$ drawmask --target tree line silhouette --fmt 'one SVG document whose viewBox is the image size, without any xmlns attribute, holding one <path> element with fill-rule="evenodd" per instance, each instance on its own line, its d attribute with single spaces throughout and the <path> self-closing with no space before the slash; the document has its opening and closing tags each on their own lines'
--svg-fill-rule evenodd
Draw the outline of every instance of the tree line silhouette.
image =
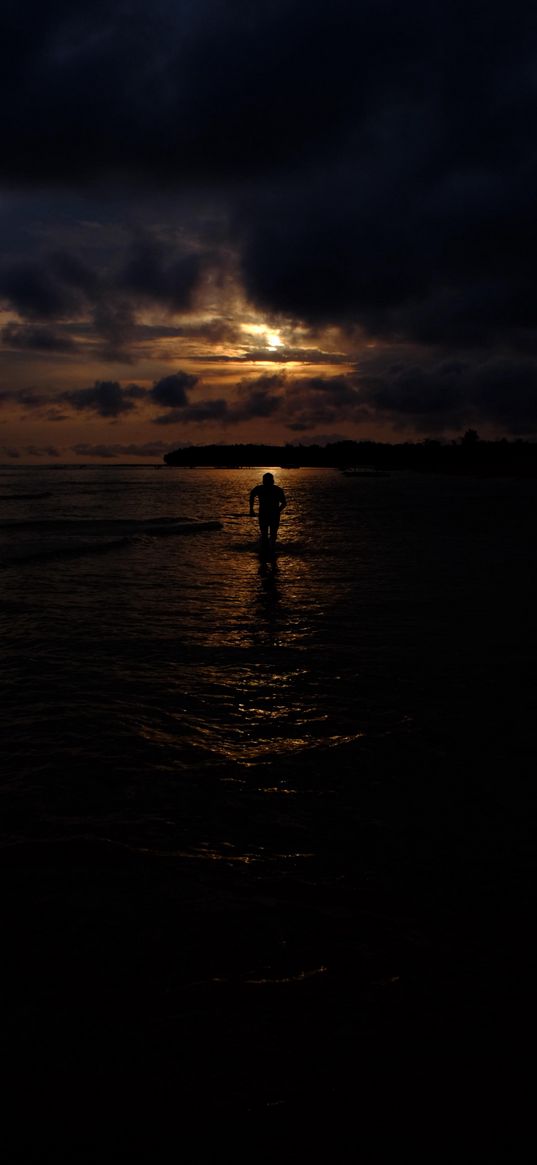
<svg viewBox="0 0 537 1165">
<path fill-rule="evenodd" d="M 345 440 L 326 445 L 213 444 L 187 446 L 163 455 L 168 466 L 238 468 L 243 467 L 276 466 L 283 468 L 319 468 L 395 470 L 493 475 L 537 476 L 537 443 L 521 439 L 481 440 L 476 430 L 470 429 L 460 438 L 447 443 L 428 437 L 418 442 L 388 443 L 367 440 L 359 441 Z"/>
</svg>

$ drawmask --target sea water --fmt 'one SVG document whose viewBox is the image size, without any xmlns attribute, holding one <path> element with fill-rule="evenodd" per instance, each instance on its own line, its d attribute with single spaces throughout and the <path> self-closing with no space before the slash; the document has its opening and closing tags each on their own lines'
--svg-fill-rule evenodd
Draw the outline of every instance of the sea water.
<svg viewBox="0 0 537 1165">
<path fill-rule="evenodd" d="M 535 482 L 455 480 L 395 474 L 387 479 L 349 479 L 331 470 L 274 471 L 287 496 L 275 560 L 260 559 L 258 522 L 248 516 L 248 493 L 262 475 L 256 469 L 200 470 L 124 467 L 3 470 L 0 479 L 0 533 L 4 677 L 10 688 L 8 731 L 16 750 L 18 780 L 28 779 L 37 757 L 41 766 L 71 769 L 76 800 L 76 765 L 130 769 L 184 771 L 234 768 L 237 780 L 248 781 L 248 768 L 259 762 L 265 766 L 321 748 L 337 769 L 338 746 L 399 730 L 424 732 L 438 716 L 438 697 L 447 698 L 443 731 L 450 734 L 450 693 L 455 706 L 470 683 L 489 683 L 491 665 L 500 681 L 503 654 L 524 653 L 520 607 L 531 590 L 536 557 L 533 530 L 537 493 Z M 221 522 L 222 530 L 197 530 L 196 523 Z M 184 523 L 193 523 L 194 534 L 184 535 Z"/>
<path fill-rule="evenodd" d="M 494 995 L 497 948 L 490 904 L 503 886 L 506 918 L 523 910 L 535 738 L 536 542 L 537 481 L 394 474 L 346 478 L 336 470 L 271 469 L 287 496 L 275 558 L 260 556 L 258 521 L 248 515 L 248 497 L 265 468 L 207 469 L 115 466 L 4 467 L 0 473 L 0 611 L 2 619 L 2 853 L 16 881 L 16 925 L 24 929 L 25 971 L 35 955 L 41 966 L 32 1023 L 58 987 L 42 975 L 42 949 L 61 931 L 66 948 L 84 951 L 68 982 L 90 974 L 108 1025 L 118 1024 L 133 1056 L 132 1033 L 118 1003 L 135 965 L 146 1043 L 155 1045 L 155 1024 L 187 1027 L 189 1088 L 201 1087 L 200 1023 L 207 1039 L 231 1040 L 216 993 L 228 987 L 309 991 L 293 1001 L 300 1019 L 291 1020 L 286 999 L 262 998 L 257 1069 L 237 1070 L 236 1094 L 261 1104 L 286 1103 L 312 1079 L 311 1038 L 303 1035 L 316 1010 L 323 1053 L 322 1086 L 333 1087 L 331 1058 L 393 1011 L 394 993 L 400 992 L 396 1015 L 442 1015 L 442 998 L 464 977 Z M 282 1037 L 282 1018 L 302 1071 L 300 1085 L 285 1062 L 274 1080 L 274 1029 Z M 192 1022 L 177 993 L 209 990 Z M 230 1096 L 225 1067 L 212 1064 L 212 1095 Z M 244 1039 L 244 1013 L 234 1003 L 234 1041 Z M 102 949 L 117 971 L 111 987 L 102 977 Z M 140 943 L 157 953 L 140 964 Z M 40 932 L 41 911 L 57 920 Z"/>
</svg>

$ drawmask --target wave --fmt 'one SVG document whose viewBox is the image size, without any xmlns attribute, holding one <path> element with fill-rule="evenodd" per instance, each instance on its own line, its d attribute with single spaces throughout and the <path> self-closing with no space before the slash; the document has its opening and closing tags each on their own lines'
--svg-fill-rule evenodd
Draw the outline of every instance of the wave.
<svg viewBox="0 0 537 1165">
<path fill-rule="evenodd" d="M 56 559 L 69 559 L 94 554 L 105 553 L 118 547 L 132 542 L 133 538 L 123 537 L 87 543 L 83 542 L 73 542 L 56 544 L 50 543 L 36 547 L 35 545 L 18 549 L 12 554 L 5 557 L 0 565 L 4 568 L 32 563 L 40 561 L 48 561 Z"/>
<path fill-rule="evenodd" d="M 24 522 L 0 523 L 0 527 L 29 531 L 41 535 L 49 532 L 68 535 L 61 542 L 38 537 L 34 541 L 9 549 L 0 565 L 4 568 L 57 559 L 69 559 L 90 555 L 106 553 L 132 543 L 142 536 L 156 537 L 202 533 L 222 529 L 222 523 L 215 521 L 198 522 L 173 519 L 162 519 L 132 520 L 128 519 L 98 520 L 73 520 L 67 519 Z M 75 534 L 91 535 L 90 540 Z"/>
<path fill-rule="evenodd" d="M 39 532 L 51 530 L 61 533 L 79 532 L 94 535 L 111 533 L 115 531 L 123 533 L 192 533 L 200 531 L 222 529 L 222 523 L 218 521 L 200 521 L 168 516 L 158 516 L 144 519 L 123 518 L 105 519 L 61 518 L 27 519 L 9 519 L 0 521 L 0 528 L 7 530 L 25 530 Z"/>
</svg>

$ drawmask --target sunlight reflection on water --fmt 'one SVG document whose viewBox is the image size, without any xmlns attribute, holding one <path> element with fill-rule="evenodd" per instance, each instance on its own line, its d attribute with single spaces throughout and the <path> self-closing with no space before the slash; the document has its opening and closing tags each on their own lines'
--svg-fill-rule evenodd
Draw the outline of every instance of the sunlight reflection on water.
<svg viewBox="0 0 537 1165">
<path fill-rule="evenodd" d="M 169 517 L 222 520 L 224 529 L 195 537 L 159 539 L 144 530 L 113 556 L 24 566 L 29 603 L 37 614 L 46 593 L 48 638 L 43 651 L 54 657 L 69 635 L 65 662 L 75 673 L 78 659 L 107 662 L 100 671 L 103 704 L 118 708 L 118 681 L 126 686 L 129 712 L 116 719 L 116 729 L 131 732 L 149 748 L 173 754 L 180 764 L 213 763 L 219 759 L 250 764 L 256 760 L 358 737 L 363 729 L 344 690 L 334 693 L 334 671 L 323 651 L 330 616 L 330 642 L 352 638 L 352 626 L 338 614 L 351 576 L 346 552 L 342 555 L 337 493 L 349 494 L 349 484 L 336 473 L 276 471 L 277 479 L 287 491 L 288 505 L 282 520 L 277 557 L 271 561 L 260 559 L 258 521 L 248 517 L 248 493 L 261 475 L 255 470 L 180 471 L 112 477 L 91 469 L 75 477 L 73 470 L 56 475 L 54 496 L 46 500 L 39 511 L 45 518 L 110 519 Z M 355 553 L 357 529 L 351 530 Z"/>
<path fill-rule="evenodd" d="M 424 643 L 433 624 L 436 644 L 449 641 L 453 604 L 468 588 L 469 570 L 478 579 L 506 557 L 495 541 L 495 524 L 487 535 L 489 484 L 446 483 L 406 477 L 356 481 L 332 471 L 274 471 L 288 496 L 275 561 L 260 559 L 257 520 L 248 517 L 248 493 L 261 476 L 260 470 L 87 470 L 40 473 L 49 495 L 36 502 L 13 502 L 9 519 L 32 520 L 32 528 L 0 531 L 4 545 L 39 543 L 41 521 L 103 517 L 112 522 L 155 518 L 222 521 L 224 528 L 192 536 L 162 537 L 143 529 L 112 553 L 29 563 L 3 573 L 4 600 L 15 614 L 6 620 L 4 642 L 13 681 L 40 698 L 7 705 L 7 728 L 31 724 L 34 756 L 49 747 L 50 724 L 62 724 L 77 755 L 115 752 L 144 764 L 187 770 L 231 762 L 244 765 L 332 746 L 411 721 L 416 702 L 435 699 L 415 646 Z M 459 517 L 469 489 L 481 533 Z M 31 473 L 33 491 L 39 486 L 39 471 Z M 512 514 L 522 513 L 513 496 Z"/>
</svg>

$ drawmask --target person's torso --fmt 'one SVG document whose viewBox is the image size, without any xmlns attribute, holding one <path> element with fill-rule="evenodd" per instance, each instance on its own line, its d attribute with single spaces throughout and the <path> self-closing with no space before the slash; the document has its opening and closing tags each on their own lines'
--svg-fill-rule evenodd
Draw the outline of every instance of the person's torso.
<svg viewBox="0 0 537 1165">
<path fill-rule="evenodd" d="M 258 487 L 259 509 L 260 516 L 275 516 L 279 514 L 281 500 L 282 498 L 282 490 L 276 486 L 268 486 L 262 485 Z"/>
</svg>

